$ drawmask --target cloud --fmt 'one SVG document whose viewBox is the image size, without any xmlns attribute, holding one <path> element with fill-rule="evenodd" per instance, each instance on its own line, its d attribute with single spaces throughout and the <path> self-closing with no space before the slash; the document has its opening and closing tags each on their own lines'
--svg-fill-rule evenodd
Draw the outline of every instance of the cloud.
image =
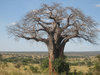
<svg viewBox="0 0 100 75">
<path fill-rule="evenodd" d="M 16 22 L 11 22 L 13 23 L 8 24 L 8 26 L 12 26 L 16 25 Z"/>
<path fill-rule="evenodd" d="M 100 7 L 100 4 L 97 4 L 96 7 Z"/>
</svg>

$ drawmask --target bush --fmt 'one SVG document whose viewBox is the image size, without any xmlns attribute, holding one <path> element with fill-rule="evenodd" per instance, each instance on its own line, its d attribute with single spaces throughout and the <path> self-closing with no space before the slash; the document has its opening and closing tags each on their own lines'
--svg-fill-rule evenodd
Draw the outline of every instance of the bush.
<svg viewBox="0 0 100 75">
<path fill-rule="evenodd" d="M 83 72 L 80 71 L 76 74 L 79 75 L 84 75 Z"/>
<path fill-rule="evenodd" d="M 89 67 L 93 65 L 91 61 L 87 61 L 87 66 Z"/>
<path fill-rule="evenodd" d="M 69 70 L 69 64 L 67 63 L 63 60 L 59 58 L 60 59 L 56 59 L 52 62 L 53 64 L 53 68 L 54 68 L 56 72 L 61 73 L 66 71 L 67 73 Z"/>
<path fill-rule="evenodd" d="M 19 63 L 15 65 L 16 66 L 14 67 L 19 69 L 21 66 L 21 64 Z"/>
<path fill-rule="evenodd" d="M 0 54 L 0 61 L 2 61 L 2 54 Z"/>
<path fill-rule="evenodd" d="M 88 72 L 88 73 L 85 74 L 87 75 L 93 75 L 92 72 Z"/>
<path fill-rule="evenodd" d="M 100 67 L 99 63 L 96 63 L 95 66 L 96 71 L 100 71 Z"/>
<path fill-rule="evenodd" d="M 43 70 L 47 69 L 49 64 L 49 60 L 46 58 L 42 60 L 41 65 L 41 69 Z"/>
<path fill-rule="evenodd" d="M 30 66 L 30 71 L 31 69 L 32 73 L 37 73 L 38 71 L 38 67 L 36 67 Z"/>
<path fill-rule="evenodd" d="M 24 68 L 25 72 L 27 69 L 28 68 Z"/>
</svg>

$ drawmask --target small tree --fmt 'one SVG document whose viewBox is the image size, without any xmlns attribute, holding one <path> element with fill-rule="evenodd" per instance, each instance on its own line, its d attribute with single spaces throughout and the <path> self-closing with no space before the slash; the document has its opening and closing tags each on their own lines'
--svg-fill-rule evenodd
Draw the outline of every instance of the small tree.
<svg viewBox="0 0 100 75">
<path fill-rule="evenodd" d="M 12 26 L 8 27 L 8 31 L 13 35 L 18 38 L 23 38 L 27 40 L 34 40 L 38 42 L 40 41 L 45 43 L 46 44 L 48 48 L 49 64 L 49 69 L 50 75 L 53 72 L 54 68 L 52 66 L 52 61 L 53 61 L 57 58 L 63 58 L 64 52 L 64 48 L 66 44 L 67 43 L 72 39 L 76 38 L 81 39 L 82 39 L 89 42 L 93 44 L 97 44 L 96 43 L 95 39 L 97 38 L 97 34 L 98 30 L 97 31 L 96 27 L 98 24 L 89 16 L 84 15 L 79 9 L 71 7 L 62 7 L 60 4 L 54 3 L 51 5 L 43 4 L 40 9 L 30 11 L 24 18 L 24 19 Z"/>
</svg>

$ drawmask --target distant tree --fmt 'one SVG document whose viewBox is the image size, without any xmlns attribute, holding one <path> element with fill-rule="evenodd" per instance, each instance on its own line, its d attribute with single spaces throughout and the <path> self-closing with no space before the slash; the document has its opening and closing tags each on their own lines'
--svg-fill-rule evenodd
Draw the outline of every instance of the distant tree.
<svg viewBox="0 0 100 75">
<path fill-rule="evenodd" d="M 2 59 L 2 54 L 0 54 L 0 62 Z"/>
<path fill-rule="evenodd" d="M 72 39 L 76 38 L 81 39 L 82 39 L 89 42 L 93 44 L 96 44 L 96 42 L 95 40 L 97 37 L 98 30 L 96 28 L 98 24 L 89 16 L 84 15 L 79 9 L 71 7 L 63 7 L 59 4 L 55 3 L 51 4 L 53 5 L 43 4 L 40 9 L 30 11 L 24 18 L 24 19 L 17 23 L 15 24 L 17 25 L 9 26 L 8 28 L 8 32 L 15 36 L 15 37 L 19 38 L 23 38 L 27 40 L 34 40 L 38 42 L 43 42 L 47 45 L 48 49 L 49 63 L 49 69 L 50 75 L 53 72 L 54 68 L 52 66 L 52 61 L 53 61 L 57 58 L 63 58 L 64 52 L 64 48 L 66 44 L 67 43 Z"/>
</svg>

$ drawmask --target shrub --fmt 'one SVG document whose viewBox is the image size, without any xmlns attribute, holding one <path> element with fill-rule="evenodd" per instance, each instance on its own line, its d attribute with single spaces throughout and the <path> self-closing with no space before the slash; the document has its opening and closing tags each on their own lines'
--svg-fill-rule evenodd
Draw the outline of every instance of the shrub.
<svg viewBox="0 0 100 75">
<path fill-rule="evenodd" d="M 92 72 L 88 72 L 88 73 L 85 74 L 87 75 L 93 75 Z"/>
<path fill-rule="evenodd" d="M 0 54 L 0 61 L 2 61 L 2 54 Z"/>
<path fill-rule="evenodd" d="M 28 68 L 24 68 L 25 72 L 27 69 Z"/>
<path fill-rule="evenodd" d="M 95 69 L 98 71 L 100 71 L 100 67 L 99 63 L 96 63 L 95 65 Z"/>
<path fill-rule="evenodd" d="M 47 69 L 49 64 L 49 60 L 46 58 L 42 60 L 41 65 L 41 69 L 43 70 Z"/>
<path fill-rule="evenodd" d="M 78 73 L 77 71 L 77 75 L 84 75 L 83 72 L 79 71 Z"/>
<path fill-rule="evenodd" d="M 38 71 L 38 67 L 34 67 L 30 65 L 30 69 L 32 72 L 33 73 L 37 73 Z"/>
<path fill-rule="evenodd" d="M 21 66 L 21 64 L 19 63 L 15 65 L 15 68 L 20 68 Z"/>
<path fill-rule="evenodd" d="M 89 67 L 93 65 L 91 61 L 87 61 L 87 66 Z"/>
<path fill-rule="evenodd" d="M 55 59 L 52 63 L 53 63 L 53 68 L 54 68 L 56 72 L 61 73 L 66 71 L 67 73 L 69 70 L 69 64 L 65 62 L 65 61 L 60 58 L 57 58 L 59 59 Z"/>
</svg>

